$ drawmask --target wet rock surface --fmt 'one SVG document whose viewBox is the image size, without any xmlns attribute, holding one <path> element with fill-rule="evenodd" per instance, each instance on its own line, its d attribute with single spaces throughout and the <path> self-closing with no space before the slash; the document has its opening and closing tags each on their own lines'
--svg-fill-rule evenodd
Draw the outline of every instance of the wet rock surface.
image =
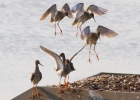
<svg viewBox="0 0 140 100">
<path fill-rule="evenodd" d="M 140 92 L 140 75 L 135 75 L 119 74 L 102 74 L 98 76 L 92 76 L 78 81 L 71 83 L 69 83 L 69 87 L 71 88 L 75 88 L 88 89 L 92 90 L 107 91 L 113 91 L 128 92 Z"/>
</svg>

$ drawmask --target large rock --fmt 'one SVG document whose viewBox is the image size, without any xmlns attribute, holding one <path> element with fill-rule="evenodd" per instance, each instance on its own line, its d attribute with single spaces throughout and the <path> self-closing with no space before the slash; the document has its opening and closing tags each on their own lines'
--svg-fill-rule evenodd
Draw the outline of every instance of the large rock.
<svg viewBox="0 0 140 100">
<path fill-rule="evenodd" d="M 54 86 L 54 87 L 45 86 L 43 87 L 39 87 L 39 91 L 42 95 L 38 96 L 40 97 L 35 97 L 33 100 L 96 100 L 89 96 L 89 90 L 93 90 L 105 100 L 140 100 L 140 75 L 125 74 L 109 73 L 100 73 L 100 74 L 92 76 L 76 82 L 72 83 L 69 84 L 70 90 L 68 91 L 64 91 L 64 93 L 62 94 L 58 94 L 58 88 Z M 11 100 L 32 100 L 28 97 L 31 95 L 32 89 L 30 89 L 28 90 L 16 97 Z"/>
</svg>

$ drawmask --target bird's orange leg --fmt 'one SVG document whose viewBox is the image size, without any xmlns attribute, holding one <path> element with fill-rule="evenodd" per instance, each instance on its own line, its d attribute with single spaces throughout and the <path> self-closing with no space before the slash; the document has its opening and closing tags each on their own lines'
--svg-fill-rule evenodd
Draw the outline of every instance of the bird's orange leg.
<svg viewBox="0 0 140 100">
<path fill-rule="evenodd" d="M 90 59 L 90 50 L 89 53 L 89 57 L 88 62 L 91 63 L 92 63 Z"/>
<path fill-rule="evenodd" d="M 90 59 L 90 51 L 92 43 L 91 45 L 90 43 L 89 55 L 89 57 L 88 62 L 91 63 L 92 63 Z"/>
<path fill-rule="evenodd" d="M 68 85 L 69 81 L 68 83 L 69 77 L 69 76 L 68 74 L 67 85 L 68 86 Z M 68 91 L 70 88 L 68 87 Z"/>
<path fill-rule="evenodd" d="M 78 22 L 77 28 L 76 37 L 78 37 L 78 28 L 79 24 Z"/>
<path fill-rule="evenodd" d="M 58 89 L 58 93 L 63 93 L 63 91 L 61 89 L 61 77 L 59 82 Z"/>
<path fill-rule="evenodd" d="M 69 90 L 68 85 L 66 81 L 66 76 L 64 79 L 65 90 Z"/>
<path fill-rule="evenodd" d="M 28 98 L 32 98 L 33 100 L 34 96 L 34 85 L 32 89 L 32 95 Z"/>
<path fill-rule="evenodd" d="M 42 94 L 38 92 L 38 88 L 36 84 L 36 94 L 34 95 L 38 96 Z"/>
<path fill-rule="evenodd" d="M 61 85 L 59 81 L 58 89 L 58 93 L 62 93 L 63 91 L 61 89 Z"/>
<path fill-rule="evenodd" d="M 69 76 L 68 74 L 67 84 L 68 84 Z"/>
<path fill-rule="evenodd" d="M 54 34 L 56 37 L 56 21 L 54 24 L 55 30 Z"/>
<path fill-rule="evenodd" d="M 60 36 L 62 33 L 62 37 L 63 35 L 62 30 L 59 25 L 59 21 L 57 24 L 60 30 Z"/>
<path fill-rule="evenodd" d="M 96 55 L 97 60 L 99 61 L 99 58 L 95 50 L 95 44 L 94 46 L 94 51 Z"/>
</svg>

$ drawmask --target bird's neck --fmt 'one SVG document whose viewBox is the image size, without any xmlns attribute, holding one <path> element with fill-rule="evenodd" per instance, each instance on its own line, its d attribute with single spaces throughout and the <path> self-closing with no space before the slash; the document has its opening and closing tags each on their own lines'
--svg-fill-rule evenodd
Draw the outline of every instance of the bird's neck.
<svg viewBox="0 0 140 100">
<path fill-rule="evenodd" d="M 35 72 L 39 71 L 39 68 L 37 64 L 35 66 Z"/>
</svg>

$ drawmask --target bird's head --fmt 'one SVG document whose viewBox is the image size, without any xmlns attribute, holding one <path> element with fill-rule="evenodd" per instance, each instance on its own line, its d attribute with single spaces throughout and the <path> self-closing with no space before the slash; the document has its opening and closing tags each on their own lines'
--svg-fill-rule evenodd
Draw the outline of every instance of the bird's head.
<svg viewBox="0 0 140 100">
<path fill-rule="evenodd" d="M 94 19 L 94 14 L 92 13 L 90 13 L 91 18 L 93 18 L 96 23 L 95 17 Z"/>
<path fill-rule="evenodd" d="M 65 54 L 63 53 L 62 52 L 59 56 L 63 58 L 64 57 L 65 59 Z"/>
<path fill-rule="evenodd" d="M 38 59 L 37 61 L 36 59 L 35 63 L 36 65 L 41 64 L 39 65 L 43 66 Z"/>
</svg>

